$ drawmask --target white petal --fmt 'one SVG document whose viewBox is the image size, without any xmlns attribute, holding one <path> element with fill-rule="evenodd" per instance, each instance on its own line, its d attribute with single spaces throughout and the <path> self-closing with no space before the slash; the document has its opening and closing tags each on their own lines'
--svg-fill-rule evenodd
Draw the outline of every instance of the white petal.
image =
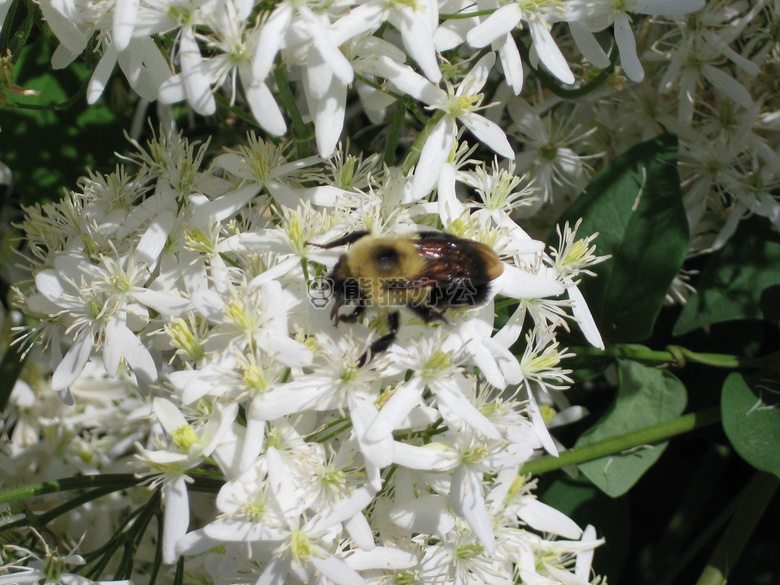
<svg viewBox="0 0 780 585">
<path fill-rule="evenodd" d="M 112 43 L 105 48 L 104 52 L 89 81 L 87 92 L 87 104 L 93 104 L 99 99 L 103 92 L 117 61 L 117 51 Z"/>
<path fill-rule="evenodd" d="M 247 98 L 253 115 L 262 128 L 274 135 L 279 136 L 284 134 L 287 130 L 287 126 L 283 115 L 271 91 L 265 83 L 253 83 L 249 87 L 245 87 Z"/>
<path fill-rule="evenodd" d="M 139 4 L 139 0 L 116 0 L 113 18 L 113 32 L 112 39 L 117 51 L 122 51 L 129 45 L 135 24 Z"/>
<path fill-rule="evenodd" d="M 567 291 L 569 297 L 573 302 L 573 313 L 579 324 L 581 330 L 590 344 L 595 347 L 603 350 L 605 346 L 597 326 L 594 320 L 584 297 L 576 285 L 568 288 Z"/>
<path fill-rule="evenodd" d="M 216 110 L 216 103 L 213 96 L 209 79 L 205 76 L 201 54 L 193 30 L 189 27 L 181 28 L 180 51 L 180 64 L 188 102 L 195 111 L 202 115 L 212 115 Z"/>
<path fill-rule="evenodd" d="M 420 198 L 428 194 L 437 184 L 440 171 L 449 156 L 456 134 L 456 125 L 450 117 L 445 115 L 434 127 L 426 140 L 421 153 L 420 158 L 415 170 L 412 193 L 415 198 Z"/>
<path fill-rule="evenodd" d="M 579 539 L 582 534 L 582 530 L 576 523 L 563 513 L 540 501 L 534 498 L 523 498 L 521 503 L 515 511 L 520 519 L 521 519 L 533 528 L 541 532 L 549 532 L 565 538 L 574 539 Z"/>
<path fill-rule="evenodd" d="M 507 158 L 515 158 L 515 153 L 511 146 L 503 129 L 495 123 L 480 115 L 472 112 L 458 118 L 481 142 L 492 149 L 500 155 Z"/>
<path fill-rule="evenodd" d="M 498 41 L 494 44 L 498 51 L 507 84 L 511 87 L 514 94 L 519 95 L 522 90 L 524 81 L 524 70 L 522 60 L 512 35 L 507 35 L 503 42 Z"/>
<path fill-rule="evenodd" d="M 294 4 L 283 2 L 276 5 L 275 9 L 263 26 L 258 37 L 252 68 L 252 78 L 259 82 L 264 82 L 272 68 L 276 55 L 281 47 L 284 36 L 291 22 L 294 11 Z"/>
<path fill-rule="evenodd" d="M 162 503 L 164 511 L 162 551 L 162 559 L 164 564 L 174 564 L 179 558 L 177 547 L 178 540 L 185 535 L 189 524 L 189 503 L 185 480 L 184 476 L 179 476 L 172 483 L 165 485 L 162 489 Z"/>
<path fill-rule="evenodd" d="M 436 535 L 444 535 L 454 528 L 456 521 L 454 516 L 450 513 L 448 499 L 435 494 L 427 494 L 410 500 L 404 501 L 394 507 L 389 513 L 390 520 L 395 524 L 412 532 Z"/>
<path fill-rule="evenodd" d="M 733 100 L 744 108 L 748 108 L 753 105 L 753 101 L 748 90 L 739 82 L 724 71 L 709 64 L 703 64 L 702 71 L 705 77 L 716 87 L 727 95 Z"/>
<path fill-rule="evenodd" d="M 345 563 L 352 568 L 358 571 L 374 569 L 395 570 L 411 568 L 419 563 L 417 556 L 410 552 L 390 547 L 376 547 L 370 551 L 362 550 L 355 550 L 345 559 Z"/>
<path fill-rule="evenodd" d="M 585 58 L 593 65 L 598 68 L 603 69 L 607 68 L 610 64 L 609 58 L 602 48 L 594 35 L 583 22 L 577 21 L 569 22 L 570 30 L 573 38 L 578 48 Z"/>
<path fill-rule="evenodd" d="M 345 84 L 350 84 L 353 80 L 354 76 L 354 72 L 351 64 L 337 46 L 331 39 L 328 31 L 319 18 L 310 10 L 301 5 L 298 8 L 300 14 L 305 20 L 313 44 L 317 49 L 325 62 L 327 62 L 335 75 Z"/>
<path fill-rule="evenodd" d="M 389 435 L 398 428 L 409 413 L 419 403 L 424 387 L 423 383 L 417 378 L 413 378 L 396 391 L 383 407 L 366 433 L 366 437 L 371 440 L 380 440 Z"/>
<path fill-rule="evenodd" d="M 490 517 L 487 510 L 482 489 L 482 474 L 470 470 L 465 466 L 461 466 L 454 471 L 450 493 L 452 506 L 454 511 L 464 517 L 484 548 L 487 554 L 491 555 L 496 551 L 497 545 Z"/>
<path fill-rule="evenodd" d="M 390 20 L 401 32 L 405 48 L 409 54 L 417 63 L 424 74 L 432 83 L 438 83 L 442 77 L 433 42 L 433 32 L 420 17 L 414 9 L 406 10 L 401 9 L 392 11 Z"/>
<path fill-rule="evenodd" d="M 528 22 L 529 30 L 533 40 L 533 46 L 540 60 L 549 70 L 554 75 L 564 83 L 569 84 L 574 83 L 575 79 L 564 56 L 561 52 L 551 34 L 547 22 L 540 18 L 532 19 Z"/>
<path fill-rule="evenodd" d="M 328 556 L 324 558 L 320 558 L 315 555 L 311 555 L 310 561 L 322 575 L 337 585 L 365 585 L 365 581 L 357 572 L 352 569 L 341 560 L 332 556 Z"/>
<path fill-rule="evenodd" d="M 486 46 L 497 39 L 511 32 L 521 20 L 522 13 L 516 3 L 512 3 L 501 7 L 497 10 L 484 21 L 469 31 L 466 38 L 467 41 L 472 47 L 479 48 Z"/>
<path fill-rule="evenodd" d="M 557 296 L 563 293 L 565 289 L 561 284 L 552 279 L 529 273 L 516 267 L 509 265 L 505 265 L 503 273 L 493 281 L 493 285 L 499 294 L 513 298 L 540 298 L 550 296 Z"/>
<path fill-rule="evenodd" d="M 53 373 L 51 383 L 52 389 L 58 392 L 66 391 L 73 382 L 75 382 L 83 370 L 87 362 L 92 350 L 93 344 L 91 336 L 85 331 L 79 335 Z"/>
<path fill-rule="evenodd" d="M 615 16 L 614 29 L 615 40 L 619 50 L 622 67 L 629 79 L 636 82 L 642 81 L 644 77 L 644 71 L 636 51 L 636 41 L 628 18 L 625 13 L 620 13 Z"/>
</svg>

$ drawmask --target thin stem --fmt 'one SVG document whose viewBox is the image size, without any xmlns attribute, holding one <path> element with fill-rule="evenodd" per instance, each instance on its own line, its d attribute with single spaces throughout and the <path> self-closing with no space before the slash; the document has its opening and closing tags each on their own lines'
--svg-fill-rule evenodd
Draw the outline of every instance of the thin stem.
<svg viewBox="0 0 780 585">
<path fill-rule="evenodd" d="M 274 68 L 274 76 L 276 83 L 280 100 L 289 114 L 293 124 L 293 137 L 297 145 L 297 153 L 300 158 L 305 158 L 311 155 L 311 151 L 310 140 L 313 135 L 311 128 L 305 123 L 298 108 L 293 94 L 287 80 L 286 69 L 282 64 Z"/>
<path fill-rule="evenodd" d="M 672 364 L 678 367 L 683 367 L 689 362 L 697 363 L 714 367 L 732 369 L 750 367 L 777 368 L 778 353 L 772 354 L 758 358 L 750 358 L 728 354 L 700 353 L 678 345 L 670 345 L 664 350 L 652 350 L 642 345 L 628 344 L 618 344 L 601 350 L 588 346 L 570 348 L 577 356 L 626 358 L 639 361 Z"/>
<path fill-rule="evenodd" d="M 403 123 L 407 112 L 406 108 L 401 101 L 396 103 L 396 110 L 393 117 L 383 159 L 384 163 L 389 166 L 393 164 L 395 157 L 395 153 L 401 131 L 403 127 Z"/>
<path fill-rule="evenodd" d="M 685 415 L 675 419 L 619 435 L 584 446 L 575 448 L 562 452 L 558 457 L 544 456 L 526 463 L 519 473 L 537 475 L 572 465 L 578 464 L 623 452 L 641 445 L 653 444 L 664 441 L 674 436 L 717 423 L 720 419 L 720 407 L 713 407 L 702 411 Z"/>
<path fill-rule="evenodd" d="M 256 127 L 260 127 L 258 122 L 252 115 L 231 103 L 227 96 L 217 92 L 214 95 L 217 102 L 223 107 L 227 109 L 238 118 L 247 123 Z"/>
<path fill-rule="evenodd" d="M 79 489 L 98 488 L 111 488 L 111 492 L 139 485 L 146 480 L 137 478 L 132 474 L 106 474 L 104 475 L 96 475 L 73 477 L 39 483 L 0 492 L 0 504 L 22 499 L 46 494 Z"/>
<path fill-rule="evenodd" d="M 405 175 L 408 175 L 412 167 L 418 162 L 423 147 L 429 135 L 434 127 L 445 114 L 443 111 L 437 111 L 428 121 L 415 140 L 403 161 L 402 165 L 402 169 Z"/>
</svg>

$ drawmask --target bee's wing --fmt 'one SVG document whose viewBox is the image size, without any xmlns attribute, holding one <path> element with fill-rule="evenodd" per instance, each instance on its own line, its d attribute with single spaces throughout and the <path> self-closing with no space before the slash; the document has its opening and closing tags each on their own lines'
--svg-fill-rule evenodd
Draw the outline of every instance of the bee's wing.
<svg viewBox="0 0 780 585">
<path fill-rule="evenodd" d="M 487 284 L 491 279 L 487 272 L 483 256 L 484 252 L 478 243 L 441 234 L 442 237 L 428 237 L 415 240 L 415 246 L 419 254 L 425 261 L 424 269 L 417 275 L 404 283 L 403 288 L 418 288 L 431 287 L 443 283 L 454 283 L 469 281 L 474 285 Z"/>
</svg>

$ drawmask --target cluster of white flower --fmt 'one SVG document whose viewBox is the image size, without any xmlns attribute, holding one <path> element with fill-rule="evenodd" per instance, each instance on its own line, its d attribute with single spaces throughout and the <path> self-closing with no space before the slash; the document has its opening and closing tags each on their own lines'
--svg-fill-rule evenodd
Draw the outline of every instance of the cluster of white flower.
<svg viewBox="0 0 780 585">
<path fill-rule="evenodd" d="M 590 238 L 578 240 L 568 225 L 551 256 L 508 217 L 511 211 L 536 194 L 521 189 L 510 171 L 466 163 L 448 169 L 439 200 L 414 196 L 414 179 L 377 162 L 340 154 L 326 164 L 317 157 L 291 162 L 288 150 L 251 136 L 246 147 L 216 156 L 207 168 L 201 168 L 205 150 L 174 136 L 154 141 L 137 155 L 138 171 L 91 176 L 60 202 L 29 209 L 24 225 L 33 256 L 32 280 L 17 291 L 21 308 L 39 321 L 24 328 L 26 340 L 46 349 L 53 370 L 52 387 L 77 410 L 44 412 L 31 387 L 14 395 L 19 418 L 11 462 L 28 482 L 74 472 L 136 472 L 161 489 L 164 514 L 162 561 L 173 564 L 183 556 L 196 573 L 233 582 L 284 583 L 288 574 L 307 583 L 510 583 L 515 582 L 588 583 L 592 551 L 601 541 L 531 495 L 532 483 L 517 471 L 538 450 L 557 452 L 544 418 L 552 409 L 538 402 L 569 383 L 554 332 L 567 324 L 567 305 L 593 344 L 602 345 L 576 284 L 595 261 Z M 383 321 L 334 326 L 323 290 L 312 285 L 333 266 L 342 250 L 314 247 L 360 227 L 382 235 L 438 228 L 488 244 L 501 256 L 503 269 L 491 292 L 517 301 L 517 309 L 507 323 L 494 332 L 494 298 L 482 306 L 447 311 L 447 322 L 430 325 L 404 313 L 396 343 L 364 364 L 360 360 Z M 227 480 L 211 506 L 191 511 L 199 526 L 192 531 L 189 478 L 208 468 Z M 78 517 L 101 515 L 88 540 L 107 539 L 106 511 L 96 503 Z M 57 448 L 57 471 L 37 468 L 35 450 Z M 471 208 L 453 195 L 456 183 L 479 187 Z M 527 346 L 520 360 L 509 350 L 524 332 Z"/>
<path fill-rule="evenodd" d="M 746 215 L 759 214 L 780 225 L 780 207 L 771 192 L 780 181 L 776 77 L 778 55 L 776 39 L 777 3 L 766 0 L 677 0 L 537 0 L 528 2 L 414 1 L 314 2 L 286 1 L 268 4 L 233 0 L 211 0 L 200 2 L 119 0 L 115 3 L 41 0 L 42 11 L 61 43 L 52 64 L 62 68 L 84 51 L 96 32 L 103 52 L 89 84 L 88 101 L 99 99 L 117 63 L 136 93 L 146 100 L 169 104 L 186 101 L 194 111 L 206 115 L 216 112 L 215 92 L 226 91 L 231 103 L 244 100 L 263 130 L 282 136 L 288 128 L 278 103 L 289 98 L 288 78 L 299 90 L 298 106 L 314 124 L 318 151 L 326 159 L 334 154 L 340 137 L 352 88 L 371 122 L 380 123 L 396 98 L 412 99 L 426 103 L 438 122 L 427 129 L 416 174 L 415 193 L 421 195 L 435 187 L 439 171 L 449 156 L 459 121 L 483 143 L 503 157 L 513 157 L 542 190 L 547 217 L 552 217 L 586 185 L 590 158 L 619 153 L 643 138 L 667 129 L 680 134 L 692 254 L 721 247 Z M 530 65 L 553 84 L 583 87 L 600 69 L 607 72 L 611 62 L 619 64 L 629 83 L 616 73 L 569 101 L 537 92 L 537 79 L 520 100 Z M 479 91 L 488 75 L 504 79 L 493 99 L 504 105 L 513 121 L 507 136 L 500 121 L 505 108 L 493 108 L 486 118 L 476 113 L 483 99 Z M 462 71 L 472 58 L 478 62 L 464 79 Z M 609 57 L 607 30 L 615 41 Z"/>
</svg>

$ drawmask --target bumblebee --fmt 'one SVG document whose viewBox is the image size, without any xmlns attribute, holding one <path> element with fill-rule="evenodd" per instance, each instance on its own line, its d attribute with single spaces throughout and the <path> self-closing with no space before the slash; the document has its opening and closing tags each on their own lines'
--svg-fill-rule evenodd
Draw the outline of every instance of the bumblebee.
<svg viewBox="0 0 780 585">
<path fill-rule="evenodd" d="M 389 332 L 374 341 L 359 360 L 360 367 L 393 344 L 399 329 L 400 309 L 405 306 L 427 323 L 438 321 L 446 322 L 443 313 L 449 307 L 478 306 L 486 300 L 491 282 L 503 273 L 503 265 L 495 251 L 485 244 L 439 232 L 425 232 L 404 236 L 373 236 L 367 231 L 357 231 L 324 245 L 314 244 L 326 250 L 351 244 L 350 250 L 340 257 L 329 276 L 335 300 L 331 314 L 335 324 L 342 322 L 354 323 L 369 307 L 387 315 Z M 351 313 L 339 313 L 342 306 L 353 306 Z"/>
</svg>

